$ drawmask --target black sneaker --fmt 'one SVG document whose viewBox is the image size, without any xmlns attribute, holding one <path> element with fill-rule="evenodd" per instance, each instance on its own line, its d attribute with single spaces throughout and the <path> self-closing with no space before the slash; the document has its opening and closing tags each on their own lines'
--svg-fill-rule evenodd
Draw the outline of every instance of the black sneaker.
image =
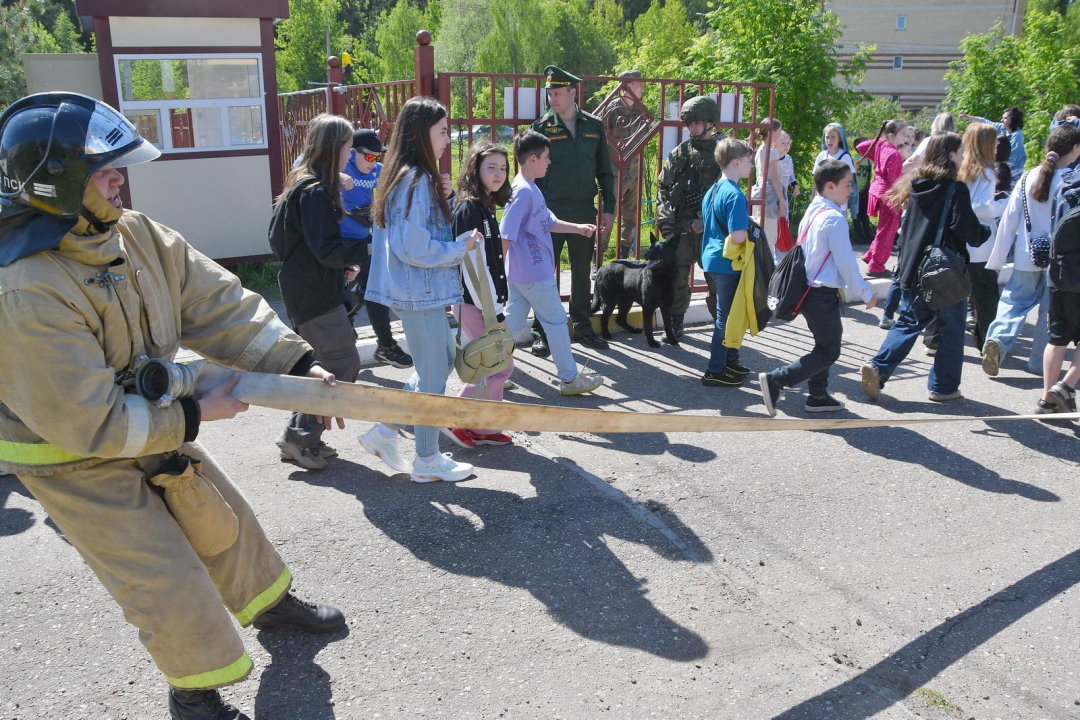
<svg viewBox="0 0 1080 720">
<path fill-rule="evenodd" d="M 707 371 L 701 378 L 701 383 L 706 386 L 713 387 L 736 387 L 742 384 L 744 376 L 736 373 L 726 366 L 720 373 L 712 373 Z"/>
<path fill-rule="evenodd" d="M 545 338 L 536 338 L 533 342 L 531 348 L 531 352 L 534 356 L 542 358 L 548 357 L 551 353 Z"/>
<path fill-rule="evenodd" d="M 339 610 L 330 606 L 301 600 L 289 591 L 279 603 L 260 614 L 252 624 L 256 629 L 263 630 L 282 628 L 292 628 L 313 633 L 323 633 L 332 632 L 345 625 L 345 618 Z"/>
<path fill-rule="evenodd" d="M 184 690 L 171 687 L 169 697 L 169 708 L 171 720 L 251 720 L 248 716 L 243 714 L 235 707 L 223 701 L 217 690 Z"/>
<path fill-rule="evenodd" d="M 781 387 L 767 374 L 769 373 L 759 373 L 759 384 L 766 410 L 770 417 L 775 417 L 777 413 L 775 405 L 781 393 Z"/>
<path fill-rule="evenodd" d="M 804 410 L 809 413 L 835 412 L 843 410 L 846 407 L 844 403 L 827 394 L 821 397 L 809 396 L 804 406 Z"/>
<path fill-rule="evenodd" d="M 747 375 L 751 372 L 749 368 L 743 365 L 737 361 L 729 361 L 726 367 L 735 373 L 743 376 Z"/>
<path fill-rule="evenodd" d="M 1076 390 L 1070 387 L 1061 380 L 1052 386 L 1048 393 L 1051 403 L 1056 407 L 1055 412 L 1062 413 L 1073 413 L 1077 412 L 1076 398 Z"/>
<path fill-rule="evenodd" d="M 394 345 L 386 346 L 379 345 L 374 354 L 374 359 L 380 363 L 387 364 L 399 369 L 413 367 L 413 360 L 411 356 L 403 351 L 397 343 L 392 344 Z"/>
<path fill-rule="evenodd" d="M 574 338 L 575 341 L 588 347 L 599 350 L 607 349 L 609 346 L 608 342 L 595 333 L 585 333 Z"/>
</svg>

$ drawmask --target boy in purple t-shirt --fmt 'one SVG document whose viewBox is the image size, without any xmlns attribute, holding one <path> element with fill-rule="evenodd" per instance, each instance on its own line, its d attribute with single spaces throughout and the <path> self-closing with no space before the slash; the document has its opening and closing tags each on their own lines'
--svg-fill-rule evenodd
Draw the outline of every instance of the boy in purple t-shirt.
<svg viewBox="0 0 1080 720">
<path fill-rule="evenodd" d="M 571 350 L 567 316 L 560 297 L 555 277 L 556 267 L 551 232 L 574 233 L 589 237 L 595 233 L 595 225 L 564 222 L 555 217 L 548 208 L 541 192 L 535 184 L 535 180 L 545 176 L 550 165 L 550 141 L 538 132 L 529 130 L 517 136 L 514 145 L 519 171 L 512 184 L 512 195 L 500 223 L 500 233 L 503 239 L 509 295 L 505 315 L 508 328 L 516 335 L 524 330 L 530 306 L 546 334 L 563 395 L 574 395 L 591 392 L 603 384 L 603 378 L 597 374 L 579 372 Z"/>
</svg>

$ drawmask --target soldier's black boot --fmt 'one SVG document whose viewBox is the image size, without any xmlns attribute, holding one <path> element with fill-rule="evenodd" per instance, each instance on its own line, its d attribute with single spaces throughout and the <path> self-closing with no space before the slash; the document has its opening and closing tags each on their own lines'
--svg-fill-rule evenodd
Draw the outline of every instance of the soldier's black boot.
<svg viewBox="0 0 1080 720">
<path fill-rule="evenodd" d="M 683 335 L 684 315 L 680 314 L 672 315 L 672 326 L 673 336 L 677 341 Z"/>
<path fill-rule="evenodd" d="M 243 714 L 235 707 L 223 701 L 217 690 L 183 690 L 171 687 L 169 698 L 170 716 L 172 720 L 251 720 L 248 716 Z"/>
<path fill-rule="evenodd" d="M 278 604 L 265 611 L 256 618 L 253 624 L 256 629 L 262 630 L 282 628 L 291 628 L 313 633 L 325 633 L 334 631 L 345 625 L 345 618 L 339 610 L 330 606 L 317 603 L 310 603 L 299 599 L 290 592 L 284 596 Z"/>
</svg>

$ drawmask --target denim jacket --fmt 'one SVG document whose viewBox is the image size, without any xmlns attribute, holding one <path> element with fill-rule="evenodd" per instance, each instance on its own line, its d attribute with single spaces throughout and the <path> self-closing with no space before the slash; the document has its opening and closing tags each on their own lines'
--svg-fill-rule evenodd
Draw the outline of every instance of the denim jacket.
<svg viewBox="0 0 1080 720">
<path fill-rule="evenodd" d="M 430 184 L 422 177 L 414 190 L 411 208 L 406 212 L 408 188 L 418 170 L 412 167 L 388 198 L 385 208 L 386 228 L 374 228 L 370 274 L 365 295 L 366 299 L 397 309 L 418 311 L 444 307 L 463 302 L 463 297 L 458 266 L 465 254 L 465 243 L 454 241 L 449 219 L 442 217 L 431 195 Z"/>
</svg>

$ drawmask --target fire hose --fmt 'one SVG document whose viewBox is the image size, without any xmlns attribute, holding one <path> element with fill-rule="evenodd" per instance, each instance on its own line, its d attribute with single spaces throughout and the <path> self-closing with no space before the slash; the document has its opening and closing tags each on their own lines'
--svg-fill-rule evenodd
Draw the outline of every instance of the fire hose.
<svg viewBox="0 0 1080 720">
<path fill-rule="evenodd" d="M 518 431 L 603 433 L 797 431 L 837 430 L 946 423 L 1031 420 L 1079 420 L 1080 414 L 976 416 L 939 416 L 877 420 L 859 419 L 830 419 L 818 420 L 733 417 L 693 414 L 616 411 L 470 399 L 420 393 L 340 381 L 333 387 L 318 379 L 242 371 L 231 395 L 247 404 L 286 411 L 399 425 L 446 427 L 490 427 Z M 144 360 L 136 370 L 135 388 L 143 397 L 166 406 L 174 399 L 201 396 L 239 371 L 205 360 L 180 365 L 162 359 Z"/>
</svg>

